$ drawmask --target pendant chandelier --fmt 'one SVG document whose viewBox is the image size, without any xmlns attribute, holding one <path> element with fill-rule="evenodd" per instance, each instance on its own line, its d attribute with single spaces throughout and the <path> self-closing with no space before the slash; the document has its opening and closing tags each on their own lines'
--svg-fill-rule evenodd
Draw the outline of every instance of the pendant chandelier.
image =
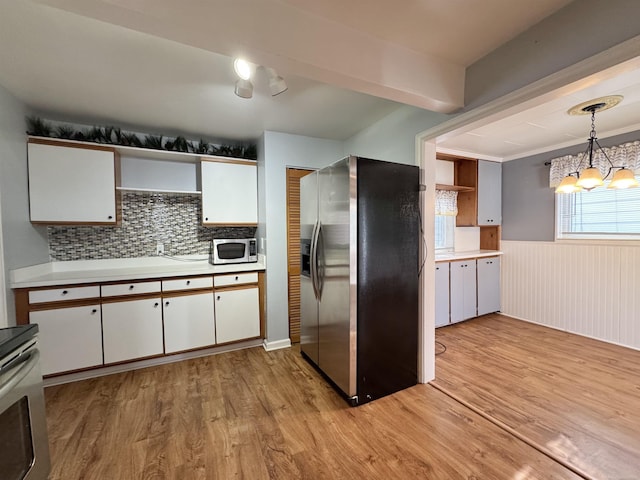
<svg viewBox="0 0 640 480">
<path fill-rule="evenodd" d="M 582 164 L 578 165 L 577 170 L 566 175 L 556 189 L 556 193 L 572 193 L 584 190 L 590 191 L 594 188 L 604 185 L 604 180 L 609 177 L 612 171 L 616 170 L 608 186 L 613 189 L 620 189 L 637 187 L 638 183 L 633 172 L 624 166 L 616 166 L 609 158 L 596 137 L 595 120 L 595 113 L 615 106 L 622 101 L 623 96 L 609 96 L 587 102 L 573 107 L 567 112 L 571 115 L 578 115 L 591 114 L 591 129 L 585 154 L 582 159 L 588 159 L 588 167 L 581 170 Z M 599 153 L 609 164 L 608 172 L 603 176 L 600 171 L 594 164 L 595 147 L 599 148 Z"/>
</svg>

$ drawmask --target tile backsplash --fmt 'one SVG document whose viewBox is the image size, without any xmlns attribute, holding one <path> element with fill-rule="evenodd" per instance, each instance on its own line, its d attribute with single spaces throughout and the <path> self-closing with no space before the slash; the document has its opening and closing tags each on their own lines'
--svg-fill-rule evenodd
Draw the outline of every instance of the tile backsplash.
<svg viewBox="0 0 640 480">
<path fill-rule="evenodd" d="M 157 243 L 163 243 L 165 255 L 179 255 L 208 254 L 209 242 L 212 238 L 251 238 L 255 236 L 256 227 L 202 227 L 201 222 L 201 197 L 197 195 L 187 195 L 152 193 L 129 193 L 122 193 L 122 220 L 120 226 L 50 226 L 47 230 L 50 257 L 52 261 L 87 260 L 155 256 Z"/>
</svg>

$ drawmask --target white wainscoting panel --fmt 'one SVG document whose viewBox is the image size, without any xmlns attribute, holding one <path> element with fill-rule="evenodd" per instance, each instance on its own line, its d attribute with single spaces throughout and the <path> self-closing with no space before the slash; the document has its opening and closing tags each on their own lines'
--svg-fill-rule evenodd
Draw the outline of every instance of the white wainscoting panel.
<svg viewBox="0 0 640 480">
<path fill-rule="evenodd" d="M 585 244 L 572 244 L 556 242 L 502 241 L 502 313 L 513 317 L 640 350 L 640 246 L 626 245 L 622 246 Z"/>
</svg>

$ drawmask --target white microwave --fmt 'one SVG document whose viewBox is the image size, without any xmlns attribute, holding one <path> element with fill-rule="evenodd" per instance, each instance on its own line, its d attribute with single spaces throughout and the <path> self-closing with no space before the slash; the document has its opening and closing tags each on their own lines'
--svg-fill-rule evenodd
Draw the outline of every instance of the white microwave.
<svg viewBox="0 0 640 480">
<path fill-rule="evenodd" d="M 215 265 L 222 264 L 245 263 L 257 262 L 257 243 L 255 238 L 251 239 L 213 239 L 210 245 L 209 262 Z"/>
</svg>

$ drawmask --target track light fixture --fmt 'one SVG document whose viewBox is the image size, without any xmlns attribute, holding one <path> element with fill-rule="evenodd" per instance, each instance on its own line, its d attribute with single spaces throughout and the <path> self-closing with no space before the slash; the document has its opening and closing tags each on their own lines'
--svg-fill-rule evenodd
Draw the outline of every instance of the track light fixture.
<svg viewBox="0 0 640 480">
<path fill-rule="evenodd" d="M 267 75 L 269 88 L 272 96 L 278 95 L 286 91 L 288 87 L 284 79 L 278 75 L 275 69 L 255 65 L 240 58 L 234 59 L 234 69 L 239 78 L 235 85 L 235 94 L 242 98 L 252 98 L 253 90 L 253 84 L 251 80 L 256 70 L 263 69 Z"/>
</svg>

